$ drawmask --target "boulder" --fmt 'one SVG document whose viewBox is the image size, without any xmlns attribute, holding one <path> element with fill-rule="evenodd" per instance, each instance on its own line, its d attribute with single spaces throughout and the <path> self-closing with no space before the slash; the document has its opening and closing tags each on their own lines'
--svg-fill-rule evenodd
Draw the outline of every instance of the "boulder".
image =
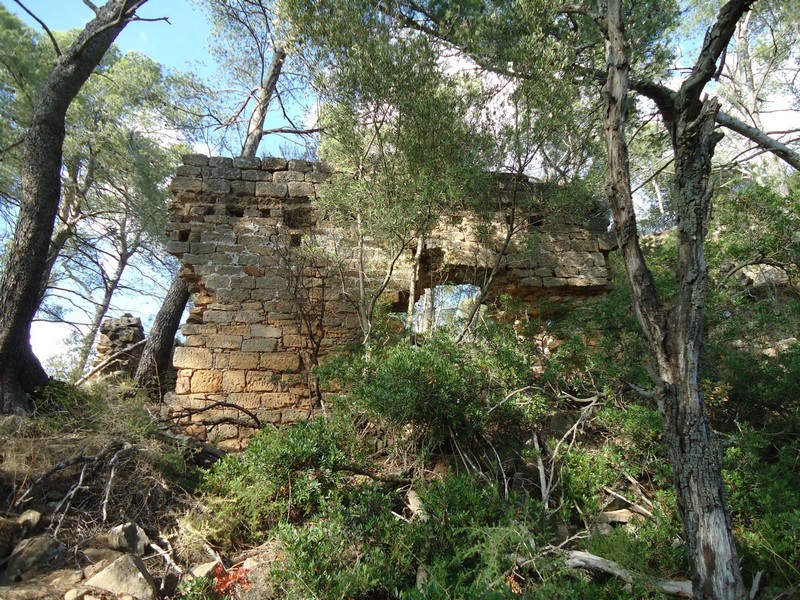
<svg viewBox="0 0 800 600">
<path fill-rule="evenodd" d="M 109 545 L 112 549 L 137 555 L 138 556 L 143 556 L 150 542 L 149 538 L 141 527 L 134 523 L 129 522 L 123 525 L 118 525 L 111 530 L 108 537 Z"/>
<path fill-rule="evenodd" d="M 5 573 L 0 578 L 0 585 L 5 585 L 23 579 L 27 579 L 39 569 L 55 561 L 63 553 L 65 546 L 48 535 L 42 535 L 26 539 L 18 543 L 11 554 Z"/>
<path fill-rule="evenodd" d="M 86 586 L 99 588 L 120 595 L 127 594 L 139 600 L 155 600 L 157 596 L 154 580 L 147 570 L 141 558 L 133 555 L 124 555 L 85 582 Z"/>
</svg>

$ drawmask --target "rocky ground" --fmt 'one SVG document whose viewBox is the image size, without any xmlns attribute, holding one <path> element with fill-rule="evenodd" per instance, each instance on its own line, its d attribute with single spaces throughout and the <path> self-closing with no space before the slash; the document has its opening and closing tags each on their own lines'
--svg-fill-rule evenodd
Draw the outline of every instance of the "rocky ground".
<svg viewBox="0 0 800 600">
<path fill-rule="evenodd" d="M 0 425 L 0 600 L 54 599 L 79 600 L 120 598 L 145 600 L 176 597 L 180 583 L 205 574 L 221 586 L 247 588 L 245 573 L 255 570 L 262 554 L 269 555 L 268 548 L 239 558 L 239 565 L 224 560 L 190 526 L 184 527 L 180 520 L 196 502 L 189 490 L 191 472 L 199 464 L 206 464 L 213 458 L 156 426 L 142 405 L 132 408 L 114 394 L 99 413 L 89 406 L 84 419 L 72 417 L 81 410 L 30 418 L 2 417 Z"/>
</svg>

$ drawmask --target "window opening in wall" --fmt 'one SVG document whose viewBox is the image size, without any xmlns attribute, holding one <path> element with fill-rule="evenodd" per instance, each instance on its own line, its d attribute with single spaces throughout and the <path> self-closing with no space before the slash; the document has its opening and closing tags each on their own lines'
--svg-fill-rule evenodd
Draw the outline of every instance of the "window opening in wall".
<svg viewBox="0 0 800 600">
<path fill-rule="evenodd" d="M 426 289 L 414 306 L 413 323 L 413 333 L 422 333 L 441 328 L 459 328 L 463 327 L 471 311 L 474 301 L 476 303 L 481 291 L 478 286 L 470 284 L 463 284 L 459 285 L 442 285 Z"/>
</svg>

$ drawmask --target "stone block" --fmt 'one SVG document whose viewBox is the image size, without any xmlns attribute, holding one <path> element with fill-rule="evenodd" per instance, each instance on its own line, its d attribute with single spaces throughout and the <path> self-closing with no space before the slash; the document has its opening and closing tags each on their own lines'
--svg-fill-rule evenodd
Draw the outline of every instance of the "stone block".
<svg viewBox="0 0 800 600">
<path fill-rule="evenodd" d="M 210 334 L 217 333 L 217 325 L 212 323 L 208 324 L 185 324 L 181 329 L 181 331 L 185 336 L 194 335 Z"/>
<path fill-rule="evenodd" d="M 311 172 L 315 166 L 315 162 L 311 161 L 296 159 L 292 159 L 288 161 L 288 171 L 297 171 L 303 173 Z"/>
<path fill-rule="evenodd" d="M 232 352 L 228 354 L 229 366 L 232 369 L 250 370 L 258 368 L 260 355 L 256 352 L 244 352 L 241 351 L 237 352 Z"/>
<path fill-rule="evenodd" d="M 248 181 L 272 181 L 272 175 L 270 172 L 261 170 L 244 170 L 242 172 L 241 179 Z"/>
<path fill-rule="evenodd" d="M 256 157 L 241 156 L 233 158 L 233 166 L 244 169 L 260 169 L 262 165 L 262 160 Z"/>
<path fill-rule="evenodd" d="M 275 171 L 286 170 L 288 163 L 285 158 L 271 157 L 265 157 L 261 159 L 261 169 L 269 171 Z"/>
<path fill-rule="evenodd" d="M 191 379 L 191 393 L 214 393 L 222 391 L 222 372 L 215 370 L 195 370 Z"/>
<path fill-rule="evenodd" d="M 199 242 L 195 242 L 190 245 L 191 253 L 195 255 L 208 254 L 215 252 L 216 247 L 215 244 L 209 243 Z"/>
<path fill-rule="evenodd" d="M 201 177 L 202 171 L 200 167 L 188 165 L 179 165 L 176 170 L 176 175 L 180 177 Z"/>
<path fill-rule="evenodd" d="M 567 285 L 567 281 L 564 279 L 553 277 L 544 277 L 543 280 L 543 287 L 562 287 Z"/>
<path fill-rule="evenodd" d="M 176 381 L 175 392 L 177 394 L 187 394 L 191 392 L 190 382 L 191 380 L 191 371 L 187 370 L 182 370 L 184 371 L 179 371 Z"/>
<path fill-rule="evenodd" d="M 275 409 L 291 407 L 297 401 L 297 395 L 282 392 L 274 393 L 265 393 L 261 395 L 261 407 L 269 409 Z"/>
<path fill-rule="evenodd" d="M 275 351 L 277 347 L 277 339 L 271 338 L 251 338 L 249 339 L 244 339 L 241 346 L 241 350 L 244 352 L 262 352 L 271 353 Z"/>
<path fill-rule="evenodd" d="M 231 193 L 237 196 L 255 196 L 255 182 L 251 181 L 231 181 Z"/>
<path fill-rule="evenodd" d="M 255 196 L 260 197 L 268 197 L 283 198 L 287 196 L 288 192 L 288 185 L 285 183 L 263 182 L 257 182 L 255 185 Z"/>
<path fill-rule="evenodd" d="M 228 402 L 248 410 L 258 410 L 261 406 L 261 393 L 245 392 L 233 392 L 228 394 Z"/>
<path fill-rule="evenodd" d="M 231 167 L 233 164 L 233 159 L 229 157 L 209 157 L 208 163 L 210 167 Z"/>
<path fill-rule="evenodd" d="M 175 241 L 171 241 L 166 244 L 165 248 L 168 253 L 175 255 L 180 255 L 190 251 L 189 250 L 190 246 L 188 242 Z"/>
<path fill-rule="evenodd" d="M 240 180 L 241 178 L 241 170 L 232 166 L 220 166 L 222 167 L 212 168 L 210 174 L 212 178 L 224 179 L 229 181 Z"/>
<path fill-rule="evenodd" d="M 308 419 L 309 413 L 308 409 L 284 409 L 282 412 L 282 416 L 281 423 L 289 424 L 294 423 L 298 423 L 304 421 Z"/>
<path fill-rule="evenodd" d="M 229 180 L 219 178 L 205 179 L 203 185 L 203 192 L 210 194 L 227 194 L 231 192 L 231 184 Z"/>
<path fill-rule="evenodd" d="M 272 392 L 277 388 L 278 383 L 274 374 L 270 372 L 258 371 L 248 371 L 246 374 L 246 392 Z"/>
<path fill-rule="evenodd" d="M 233 321 L 234 313 L 233 311 L 221 310 L 207 310 L 203 315 L 203 321 L 211 323 L 229 323 Z"/>
<path fill-rule="evenodd" d="M 249 336 L 250 332 L 250 327 L 248 324 L 240 323 L 234 323 L 232 324 L 228 324 L 220 325 L 218 329 L 218 333 L 229 336 Z"/>
<path fill-rule="evenodd" d="M 305 179 L 305 174 L 300 172 L 294 171 L 282 171 L 274 173 L 273 177 L 273 181 L 277 183 L 299 182 L 303 182 Z"/>
<path fill-rule="evenodd" d="M 204 278 L 204 283 L 206 288 L 210 290 L 225 289 L 230 289 L 232 286 L 232 282 L 231 277 L 215 274 L 208 276 Z"/>
<path fill-rule="evenodd" d="M 279 338 L 282 336 L 283 332 L 281 328 L 268 326 L 259 324 L 252 324 L 250 330 L 250 332 L 253 337 L 264 338 Z"/>
<path fill-rule="evenodd" d="M 223 373 L 222 380 L 222 391 L 229 393 L 244 392 L 246 383 L 245 378 L 245 371 L 241 370 L 228 370 Z"/>
<path fill-rule="evenodd" d="M 243 337 L 240 335 L 226 335 L 216 334 L 207 336 L 207 340 L 206 344 L 208 348 L 231 349 L 240 349 L 242 346 Z"/>
<path fill-rule="evenodd" d="M 182 156 L 182 161 L 184 165 L 198 166 L 200 167 L 209 165 L 209 159 L 206 155 L 200 154 L 187 154 Z"/>
<path fill-rule="evenodd" d="M 306 336 L 298 335 L 285 335 L 282 340 L 283 347 L 288 348 L 303 348 L 309 346 L 309 341 Z"/>
<path fill-rule="evenodd" d="M 277 372 L 286 373 L 297 372 L 300 368 L 300 357 L 296 353 L 290 352 L 283 352 L 279 353 L 275 352 L 274 353 L 262 354 L 260 362 L 260 368 Z"/>
<path fill-rule="evenodd" d="M 315 191 L 314 184 L 302 181 L 298 182 L 289 182 L 288 187 L 288 192 L 290 197 L 311 197 L 315 195 Z"/>
<path fill-rule="evenodd" d="M 174 177 L 170 184 L 170 189 L 173 193 L 190 192 L 198 193 L 202 192 L 203 183 L 201 179 L 189 177 Z"/>
<path fill-rule="evenodd" d="M 206 347 L 206 337 L 199 335 L 190 335 L 185 338 L 184 345 L 190 347 Z"/>
<path fill-rule="evenodd" d="M 251 290 L 240 290 L 236 289 L 234 290 L 218 290 L 216 294 L 218 300 L 221 302 L 235 303 L 244 302 L 251 298 Z"/>
<path fill-rule="evenodd" d="M 173 358 L 173 364 L 176 368 L 183 369 L 209 369 L 212 365 L 212 353 L 209 349 L 199 348 L 176 347 L 174 351 Z"/>
</svg>

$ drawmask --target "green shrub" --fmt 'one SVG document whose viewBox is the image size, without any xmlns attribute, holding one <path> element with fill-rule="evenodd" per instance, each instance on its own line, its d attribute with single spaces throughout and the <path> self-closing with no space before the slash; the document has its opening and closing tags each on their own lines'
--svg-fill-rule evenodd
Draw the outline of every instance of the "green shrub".
<svg viewBox="0 0 800 600">
<path fill-rule="evenodd" d="M 349 398 L 354 408 L 387 429 L 399 432 L 409 428 L 420 448 L 437 449 L 450 437 L 470 438 L 482 429 L 490 380 L 489 375 L 467 357 L 467 350 L 444 335 L 435 337 L 419 346 L 401 344 L 376 353 L 368 363 L 364 363 L 360 377 L 354 382 Z"/>
<path fill-rule="evenodd" d="M 279 522 L 298 523 L 318 513 L 332 490 L 341 485 L 345 478 L 342 468 L 351 461 L 343 450 L 349 446 L 345 433 L 330 426 L 327 420 L 318 419 L 281 429 L 265 429 L 252 438 L 247 449 L 240 457 L 228 456 L 214 465 L 207 473 L 203 486 L 212 516 L 209 525 L 212 537 L 218 542 L 229 543 L 258 542 L 263 540 L 267 532 Z"/>
<path fill-rule="evenodd" d="M 728 496 L 735 532 L 742 549 L 742 558 L 746 570 L 752 573 L 762 569 L 767 573 L 771 589 L 777 592 L 788 587 L 800 584 L 800 490 L 800 481 L 797 476 L 797 464 L 800 457 L 800 442 L 795 431 L 784 434 L 743 428 L 726 452 L 724 474 L 728 487 Z"/>
<path fill-rule="evenodd" d="M 197 578 L 184 579 L 181 583 L 178 589 L 177 596 L 178 600 L 223 600 L 222 596 L 216 591 L 213 578 L 207 577 L 195 577 Z"/>
<path fill-rule="evenodd" d="M 276 583 L 289 599 L 317 598 L 321 600 L 330 599 L 370 597 L 390 597 L 392 590 L 403 589 L 414 585 L 415 559 L 413 548 L 408 547 L 409 531 L 416 526 L 401 521 L 392 512 L 399 509 L 397 494 L 374 483 L 342 488 L 325 501 L 318 515 L 303 526 L 281 525 L 277 531 L 284 557 L 272 568 Z"/>
</svg>

